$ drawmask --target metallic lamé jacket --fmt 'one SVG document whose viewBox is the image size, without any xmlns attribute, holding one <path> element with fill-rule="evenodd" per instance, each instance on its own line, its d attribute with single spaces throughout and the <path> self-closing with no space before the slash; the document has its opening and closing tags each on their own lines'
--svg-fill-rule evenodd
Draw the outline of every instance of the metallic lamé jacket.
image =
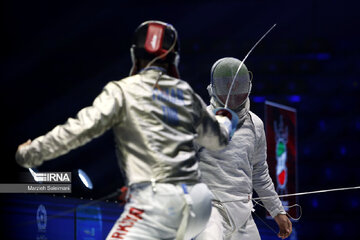
<svg viewBox="0 0 360 240">
<path fill-rule="evenodd" d="M 57 126 L 48 133 L 33 140 L 31 144 L 20 149 L 16 154 L 17 163 L 25 167 L 33 167 L 42 164 L 44 160 L 52 159 L 64 154 L 80 146 L 101 135 L 108 129 L 112 128 L 114 132 L 119 164 L 122 170 L 126 175 L 129 184 L 152 181 L 161 182 L 197 182 L 199 178 L 198 164 L 196 160 L 193 145 L 194 139 L 201 145 L 214 150 L 224 147 L 228 142 L 228 132 L 225 126 L 219 124 L 212 113 L 207 110 L 205 104 L 186 82 L 169 76 L 164 73 L 159 69 L 149 68 L 136 75 L 117 81 L 113 81 L 107 84 L 100 95 L 94 100 L 93 105 L 83 109 L 79 112 L 76 118 L 69 118 L 65 124 Z"/>
<path fill-rule="evenodd" d="M 270 176 L 266 159 L 266 137 L 262 120 L 249 110 L 242 125 L 235 132 L 229 144 L 223 149 L 219 151 L 213 151 L 201 148 L 199 152 L 200 163 L 200 167 L 202 174 L 201 180 L 207 184 L 217 200 L 222 201 L 228 201 L 224 205 L 235 222 L 240 222 L 251 214 L 252 205 L 252 201 L 245 201 L 251 196 L 254 189 L 260 197 L 267 197 L 271 196 L 273 198 L 261 200 L 272 217 L 280 213 L 285 213 L 281 202 L 279 199 Z M 246 199 L 243 201 L 236 201 L 239 199 Z"/>
</svg>

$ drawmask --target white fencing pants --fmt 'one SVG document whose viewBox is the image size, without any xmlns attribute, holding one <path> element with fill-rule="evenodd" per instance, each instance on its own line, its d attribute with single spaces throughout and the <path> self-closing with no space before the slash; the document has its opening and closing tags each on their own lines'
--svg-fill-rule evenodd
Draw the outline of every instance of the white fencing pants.
<svg viewBox="0 0 360 240">
<path fill-rule="evenodd" d="M 129 202 L 125 206 L 124 211 L 111 230 L 106 239 L 111 240 L 125 239 L 130 240 L 174 240 L 178 234 L 178 230 L 185 215 L 184 209 L 189 209 L 187 223 L 185 229 L 183 240 L 189 240 L 197 235 L 204 229 L 211 214 L 211 193 L 205 184 L 201 183 L 193 185 L 187 185 L 188 197 L 186 201 L 183 187 L 179 184 L 177 185 L 165 183 L 157 183 L 154 189 L 150 184 L 138 185 L 130 190 L 131 197 Z M 190 205 L 185 205 L 188 204 L 190 199 Z"/>
<path fill-rule="evenodd" d="M 261 240 L 258 230 L 254 221 L 251 214 L 249 216 L 246 220 L 244 224 L 238 228 L 234 227 L 225 210 L 217 207 L 213 207 L 210 219 L 204 231 L 203 231 L 194 239 L 199 240 Z M 231 214 L 236 214 L 235 212 Z"/>
</svg>

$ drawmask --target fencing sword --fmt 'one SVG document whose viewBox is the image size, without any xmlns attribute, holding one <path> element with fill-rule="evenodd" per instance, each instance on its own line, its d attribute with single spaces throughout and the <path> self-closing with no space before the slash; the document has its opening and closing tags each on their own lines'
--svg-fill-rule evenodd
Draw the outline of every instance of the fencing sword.
<svg viewBox="0 0 360 240">
<path fill-rule="evenodd" d="M 267 32 L 262 35 L 262 36 L 255 44 L 246 55 L 239 66 L 234 76 L 230 87 L 229 90 L 226 100 L 225 105 L 224 107 L 227 108 L 228 104 L 228 102 L 230 95 L 232 89 L 236 78 L 240 70 L 243 65 L 243 64 L 247 58 L 250 54 L 262 40 L 276 25 L 275 23 Z"/>
<path fill-rule="evenodd" d="M 267 196 L 254 198 L 250 198 L 254 201 L 255 205 L 254 206 L 258 205 L 264 208 L 266 207 L 260 203 L 260 200 L 268 199 L 276 197 L 283 198 L 298 196 L 302 196 L 307 195 L 323 193 L 332 192 L 344 191 L 360 189 L 360 186 L 355 186 L 353 187 L 349 187 L 337 188 L 320 190 L 303 192 L 287 194 L 279 195 Z M 295 204 L 291 206 L 285 206 L 289 208 L 289 209 L 293 207 L 299 207 L 300 212 L 300 216 L 296 218 L 292 217 L 289 213 L 286 213 L 287 216 L 292 219 L 296 221 L 300 220 L 302 216 L 302 209 L 301 205 L 297 204 Z M 277 234 L 277 231 L 263 220 L 260 216 L 256 214 L 254 208 L 252 211 L 257 218 L 268 228 L 274 233 Z M 221 201 L 221 203 L 227 203 L 243 201 L 249 200 L 249 198 L 247 197 L 241 197 L 243 198 L 238 198 L 234 200 Z"/>
<path fill-rule="evenodd" d="M 298 196 L 310 195 L 315 194 L 331 192 L 346 191 L 351 190 L 355 190 L 360 189 L 360 186 L 355 186 L 353 187 L 349 187 L 337 188 L 327 189 L 312 191 L 301 192 L 288 194 L 279 195 L 265 196 L 261 197 L 251 198 L 256 204 L 261 206 L 265 208 L 263 205 L 259 204 L 259 201 L 262 200 L 270 199 L 276 197 L 280 198 L 284 198 Z M 249 197 L 247 196 L 245 197 L 241 197 L 234 200 L 221 201 L 221 203 L 227 203 L 243 201 L 249 200 Z M 286 206 L 289 207 L 300 207 L 300 211 L 301 210 L 301 206 L 297 204 L 296 204 L 292 206 Z M 295 219 L 290 216 L 291 218 L 295 220 L 299 220 L 300 218 Z"/>
<path fill-rule="evenodd" d="M 344 191 L 360 189 L 360 186 L 356 186 L 352 187 L 349 187 L 337 188 L 320 190 L 303 192 L 287 194 L 280 195 L 266 196 L 262 197 L 252 198 L 250 199 L 257 201 L 257 200 L 261 200 L 270 199 L 276 197 L 283 198 L 297 196 L 309 195 L 314 194 L 330 192 Z M 234 200 L 222 201 L 220 202 L 222 203 L 237 202 L 247 200 L 249 200 L 248 196 L 244 197 L 241 197 Z"/>
<path fill-rule="evenodd" d="M 254 201 L 258 200 L 267 199 L 275 197 L 283 198 L 287 197 L 296 196 L 308 195 L 313 194 L 329 192 L 342 191 L 360 189 L 360 186 L 354 186 L 356 187 L 352 187 L 338 188 L 321 190 L 305 192 L 295 193 L 282 195 L 253 198 Z M 262 35 L 262 36 L 254 45 L 249 51 L 244 58 L 238 68 L 234 76 L 230 87 L 229 90 L 225 104 L 225 108 L 227 108 L 228 102 L 230 95 L 232 89 L 236 78 L 243 64 L 250 54 L 255 48 L 276 25 L 275 23 L 269 30 Z M 243 198 L 239 198 L 235 200 L 223 201 L 222 202 L 222 203 L 235 202 L 241 201 L 248 200 L 248 196 Z"/>
</svg>

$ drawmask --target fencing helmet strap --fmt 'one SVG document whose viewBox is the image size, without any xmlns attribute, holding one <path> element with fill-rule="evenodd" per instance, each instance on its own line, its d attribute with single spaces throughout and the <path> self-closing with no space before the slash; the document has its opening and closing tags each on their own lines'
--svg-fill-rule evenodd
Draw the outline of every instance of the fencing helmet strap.
<svg viewBox="0 0 360 240">
<path fill-rule="evenodd" d="M 164 22 L 158 21 L 146 21 L 139 26 L 135 31 L 133 39 L 133 43 L 130 51 L 133 65 L 129 75 L 135 75 L 139 70 L 137 65 L 137 60 L 140 59 L 148 60 L 150 65 L 156 62 L 161 62 L 169 64 L 168 74 L 174 77 L 179 78 L 178 68 L 179 56 L 179 43 L 176 29 L 170 24 Z"/>
<path fill-rule="evenodd" d="M 211 81 L 210 86 L 208 90 L 212 98 L 221 105 L 224 106 L 233 80 L 236 73 L 241 63 L 241 61 L 235 58 L 230 57 L 226 57 L 218 60 L 213 65 L 211 69 Z M 252 84 L 249 73 L 247 67 L 243 64 L 237 75 L 229 96 L 228 105 L 229 108 L 235 111 L 237 111 L 243 107 L 250 93 Z"/>
</svg>

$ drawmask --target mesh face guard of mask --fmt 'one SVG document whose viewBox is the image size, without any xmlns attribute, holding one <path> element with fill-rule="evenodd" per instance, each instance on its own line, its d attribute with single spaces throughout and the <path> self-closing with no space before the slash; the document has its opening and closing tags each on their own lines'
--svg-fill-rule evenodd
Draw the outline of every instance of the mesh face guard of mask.
<svg viewBox="0 0 360 240">
<path fill-rule="evenodd" d="M 223 106 L 224 106 L 233 80 L 236 73 L 241 63 L 241 61 L 235 58 L 227 57 L 218 60 L 212 67 L 211 72 L 211 81 L 210 86 L 211 96 Z M 228 102 L 228 107 L 233 110 L 237 110 L 242 107 L 249 95 L 251 90 L 251 81 L 249 72 L 245 64 L 243 64 L 237 75 L 230 94 Z"/>
</svg>

